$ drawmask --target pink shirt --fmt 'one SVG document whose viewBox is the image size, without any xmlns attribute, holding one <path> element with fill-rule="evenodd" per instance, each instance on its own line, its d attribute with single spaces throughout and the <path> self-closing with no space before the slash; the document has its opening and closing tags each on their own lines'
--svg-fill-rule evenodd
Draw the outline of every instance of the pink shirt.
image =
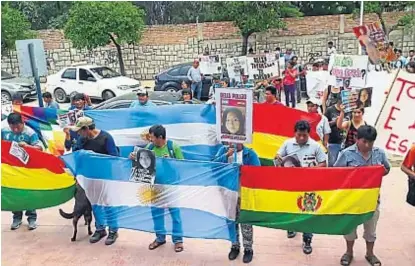
<svg viewBox="0 0 415 266">
<path fill-rule="evenodd" d="M 286 69 L 285 74 L 284 81 L 284 85 L 294 85 L 296 80 L 296 78 L 291 76 L 291 75 L 288 74 L 291 73 L 292 75 L 296 75 L 297 74 L 297 70 L 293 69 Z"/>
</svg>

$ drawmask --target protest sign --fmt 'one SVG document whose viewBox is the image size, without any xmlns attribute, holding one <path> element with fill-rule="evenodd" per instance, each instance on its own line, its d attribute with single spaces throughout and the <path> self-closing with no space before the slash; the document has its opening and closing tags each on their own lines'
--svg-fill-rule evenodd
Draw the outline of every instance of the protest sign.
<svg viewBox="0 0 415 266">
<path fill-rule="evenodd" d="M 7 116 L 12 112 L 13 112 L 13 107 L 12 102 L 5 102 L 3 103 L 2 101 L 1 108 L 1 114 Z"/>
<path fill-rule="evenodd" d="M 200 55 L 199 58 L 200 68 L 201 72 L 205 75 L 210 75 L 214 74 L 221 73 L 222 69 L 221 62 L 221 57 L 218 55 Z"/>
<path fill-rule="evenodd" d="M 13 141 L 10 147 L 9 154 L 20 160 L 22 163 L 26 165 L 28 163 L 29 159 L 29 155 L 24 148 L 20 147 L 18 143 Z"/>
<path fill-rule="evenodd" d="M 63 128 L 70 126 L 74 126 L 76 122 L 78 119 L 79 118 L 84 116 L 84 114 L 82 110 L 72 110 L 68 112 L 63 114 L 58 114 L 58 122 L 60 127 Z"/>
<path fill-rule="evenodd" d="M 366 81 L 368 70 L 368 56 L 348 55 L 343 55 L 333 54 L 330 58 L 329 66 L 328 67 L 330 74 L 330 76 L 328 84 L 333 86 L 346 88 L 355 87 L 362 88 L 366 86 Z"/>
<path fill-rule="evenodd" d="M 324 91 L 327 87 L 327 83 L 328 81 L 329 75 L 328 71 L 311 71 L 306 73 L 306 79 L 307 95 L 311 98 L 321 100 L 323 96 Z"/>
<path fill-rule="evenodd" d="M 359 41 L 362 48 L 366 53 L 369 57 L 372 64 L 377 64 L 386 62 L 390 62 L 396 60 L 396 56 L 389 44 L 386 36 L 379 21 L 368 24 L 354 27 L 353 30 L 355 35 Z"/>
<path fill-rule="evenodd" d="M 224 141 L 234 143 L 252 143 L 252 126 L 253 104 L 253 91 L 249 89 L 223 88 L 217 88 L 215 94 L 215 99 L 217 99 L 216 119 L 217 137 L 219 141 Z"/>
<path fill-rule="evenodd" d="M 242 81 L 242 76 L 244 75 L 248 75 L 247 66 L 247 57 L 245 56 L 242 56 L 238 57 L 226 58 L 226 62 L 229 79 L 231 80 L 235 79 L 235 81 L 240 82 Z"/>
<path fill-rule="evenodd" d="M 346 113 L 350 112 L 355 109 L 359 106 L 364 106 L 362 107 L 366 108 L 371 106 L 372 96 L 372 88 L 366 88 L 358 89 L 352 88 L 354 89 L 348 89 L 341 91 L 342 104 L 345 106 L 345 111 Z"/>
<path fill-rule="evenodd" d="M 143 183 L 153 185 L 155 180 L 156 172 L 156 158 L 154 152 L 150 150 L 141 148 L 139 147 L 135 147 L 133 152 L 135 155 L 135 160 L 133 160 L 133 163 L 130 178 L 130 182 Z"/>
<path fill-rule="evenodd" d="M 267 53 L 269 54 L 248 56 L 247 59 L 247 63 L 248 69 L 249 79 L 257 80 L 261 80 L 268 79 L 275 76 L 280 76 L 279 61 L 275 59 L 275 53 Z"/>
<path fill-rule="evenodd" d="M 411 114 L 415 100 L 415 75 L 401 70 L 398 74 L 394 82 L 377 121 L 376 125 L 378 132 L 377 143 L 375 144 L 390 153 L 403 156 L 407 153 L 412 143 L 415 143 L 415 116 Z"/>
</svg>

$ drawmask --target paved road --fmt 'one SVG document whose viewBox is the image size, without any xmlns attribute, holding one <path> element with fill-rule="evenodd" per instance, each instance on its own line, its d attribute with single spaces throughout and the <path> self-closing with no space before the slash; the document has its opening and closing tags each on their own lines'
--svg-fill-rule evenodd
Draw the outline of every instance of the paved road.
<svg viewBox="0 0 415 266">
<path fill-rule="evenodd" d="M 127 230 L 120 230 L 120 236 L 117 242 L 112 246 L 105 246 L 103 241 L 95 244 L 89 244 L 85 226 L 81 225 L 78 232 L 78 241 L 74 243 L 70 242 L 72 231 L 71 221 L 60 218 L 57 207 L 39 211 L 39 228 L 34 231 L 28 231 L 25 224 L 16 231 L 10 231 L 11 213 L 2 212 L 2 259 L 1 264 L 5 266 L 29 266 L 36 265 L 47 266 L 86 265 L 90 266 L 115 265 L 150 265 L 193 266 L 243 265 L 241 256 L 234 262 L 228 261 L 229 242 L 218 240 L 185 239 L 185 251 L 179 254 L 175 254 L 171 242 L 153 251 L 148 251 L 148 245 L 155 237 L 149 233 Z M 415 234 L 414 230 L 415 222 L 415 209 L 404 202 L 404 198 L 406 191 L 406 178 L 398 168 L 393 168 L 390 175 L 384 178 L 382 193 L 381 215 L 378 226 L 378 241 L 375 248 L 376 253 L 384 265 L 415 266 Z M 287 239 L 285 231 L 254 227 L 254 259 L 250 265 L 282 265 L 287 266 L 310 265 L 320 266 L 331 265 L 339 265 L 339 259 L 345 250 L 343 238 L 339 236 L 316 235 L 313 244 L 314 252 L 310 255 L 303 255 L 301 248 L 301 236 L 294 239 Z M 364 241 L 359 238 L 355 248 L 355 261 L 353 265 L 369 265 L 364 258 Z M 69 212 L 73 205 L 72 201 L 60 207 Z"/>
</svg>

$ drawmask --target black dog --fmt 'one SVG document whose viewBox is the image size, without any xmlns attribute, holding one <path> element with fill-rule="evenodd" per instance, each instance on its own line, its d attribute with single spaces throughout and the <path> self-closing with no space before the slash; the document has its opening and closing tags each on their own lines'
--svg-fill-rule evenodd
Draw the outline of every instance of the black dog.
<svg viewBox="0 0 415 266">
<path fill-rule="evenodd" d="M 82 217 L 83 215 L 85 220 L 85 224 L 88 225 L 88 235 L 92 235 L 91 227 L 92 217 L 92 207 L 90 202 L 86 196 L 84 189 L 77 183 L 76 185 L 75 198 L 75 202 L 74 211 L 71 213 L 66 213 L 61 209 L 59 209 L 59 212 L 62 217 L 68 219 L 73 219 L 73 225 L 74 229 L 73 236 L 70 241 L 76 241 L 77 229 L 78 220 Z"/>
</svg>

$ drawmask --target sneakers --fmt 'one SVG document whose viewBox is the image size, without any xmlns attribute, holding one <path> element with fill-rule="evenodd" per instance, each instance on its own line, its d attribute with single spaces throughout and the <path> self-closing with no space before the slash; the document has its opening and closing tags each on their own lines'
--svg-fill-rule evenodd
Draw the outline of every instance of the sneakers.
<svg viewBox="0 0 415 266">
<path fill-rule="evenodd" d="M 11 226 L 11 230 L 15 230 L 19 228 L 21 226 L 22 222 L 21 220 L 13 220 L 13 222 Z"/>
<path fill-rule="evenodd" d="M 107 234 L 105 230 L 101 230 L 99 231 L 95 231 L 93 235 L 91 236 L 89 241 L 91 242 L 89 243 L 96 243 L 106 236 Z"/>
<path fill-rule="evenodd" d="M 294 238 L 295 237 L 297 233 L 292 231 L 287 231 L 287 238 Z"/>
<path fill-rule="evenodd" d="M 238 256 L 240 252 L 240 248 L 238 247 L 232 247 L 230 252 L 228 256 L 229 260 L 235 260 Z"/>
<path fill-rule="evenodd" d="M 118 233 L 116 232 L 114 232 L 110 231 L 106 240 L 105 241 L 105 245 L 112 245 L 114 242 L 115 244 L 115 242 L 118 237 Z"/>
<path fill-rule="evenodd" d="M 253 257 L 253 250 L 244 250 L 243 261 L 245 263 L 250 263 L 252 261 Z"/>
<path fill-rule="evenodd" d="M 311 239 L 304 239 L 303 244 L 303 252 L 307 255 L 311 254 L 312 252 Z"/>
<path fill-rule="evenodd" d="M 29 220 L 28 223 L 28 228 L 29 230 L 33 230 L 37 228 L 37 224 L 35 220 Z"/>
</svg>

